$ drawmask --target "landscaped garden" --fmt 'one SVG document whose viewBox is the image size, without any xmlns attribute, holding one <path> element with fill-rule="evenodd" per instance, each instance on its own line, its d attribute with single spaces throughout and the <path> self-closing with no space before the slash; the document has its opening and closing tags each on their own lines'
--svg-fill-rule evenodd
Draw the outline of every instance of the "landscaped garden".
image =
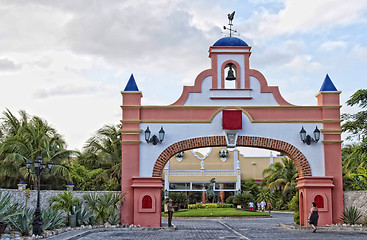
<svg viewBox="0 0 367 240">
<path fill-rule="evenodd" d="M 246 211 L 233 208 L 201 208 L 197 209 L 182 209 L 177 212 L 175 212 L 173 216 L 176 217 L 267 217 L 271 216 L 268 213 L 264 212 Z M 162 215 L 164 217 L 168 217 L 168 214 L 163 212 Z"/>
</svg>

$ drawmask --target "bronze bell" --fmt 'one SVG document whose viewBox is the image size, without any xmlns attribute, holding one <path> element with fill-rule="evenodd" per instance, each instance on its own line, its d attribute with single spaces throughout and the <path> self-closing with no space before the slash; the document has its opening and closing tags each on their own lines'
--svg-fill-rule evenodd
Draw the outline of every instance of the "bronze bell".
<svg viewBox="0 0 367 240">
<path fill-rule="evenodd" d="M 235 78 L 234 73 L 231 66 L 230 65 L 228 72 L 228 76 L 227 74 L 226 80 L 227 80 L 231 81 L 236 80 L 236 76 Z"/>
</svg>

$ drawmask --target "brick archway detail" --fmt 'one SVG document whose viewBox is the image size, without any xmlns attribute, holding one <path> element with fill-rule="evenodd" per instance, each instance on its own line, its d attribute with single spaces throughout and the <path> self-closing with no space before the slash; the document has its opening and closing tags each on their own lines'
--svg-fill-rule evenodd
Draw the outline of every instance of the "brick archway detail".
<svg viewBox="0 0 367 240">
<path fill-rule="evenodd" d="M 312 176 L 311 169 L 309 163 L 306 158 L 302 153 L 302 152 L 292 145 L 286 142 L 274 139 L 259 137 L 239 136 L 237 140 L 237 146 L 250 147 L 260 148 L 278 151 L 283 153 L 289 157 L 294 163 L 299 173 L 299 177 Z M 162 174 L 164 167 L 171 157 L 178 153 L 183 151 L 197 148 L 206 147 L 226 146 L 227 144 L 224 136 L 211 136 L 207 137 L 201 137 L 189 139 L 174 143 L 166 148 L 159 156 L 155 163 L 153 170 L 152 177 L 162 177 Z"/>
</svg>

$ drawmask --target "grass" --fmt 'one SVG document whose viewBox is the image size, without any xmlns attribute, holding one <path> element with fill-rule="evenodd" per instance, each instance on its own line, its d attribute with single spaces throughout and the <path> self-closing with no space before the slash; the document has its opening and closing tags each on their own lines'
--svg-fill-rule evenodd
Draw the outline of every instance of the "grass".
<svg viewBox="0 0 367 240">
<path fill-rule="evenodd" d="M 238 210 L 234 208 L 210 208 L 206 209 L 182 209 L 178 212 L 174 212 L 173 216 L 176 217 L 249 217 L 266 216 L 270 216 L 268 213 L 264 212 L 257 212 Z M 162 213 L 163 218 L 164 217 L 168 217 L 168 213 Z"/>
</svg>

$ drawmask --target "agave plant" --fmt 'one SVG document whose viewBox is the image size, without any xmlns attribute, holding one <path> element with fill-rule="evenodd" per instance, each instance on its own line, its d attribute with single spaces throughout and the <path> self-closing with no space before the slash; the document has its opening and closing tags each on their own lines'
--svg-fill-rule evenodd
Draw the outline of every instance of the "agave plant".
<svg viewBox="0 0 367 240">
<path fill-rule="evenodd" d="M 111 193 L 107 193 L 99 196 L 95 194 L 84 195 L 84 199 L 91 210 L 92 210 L 95 215 L 96 219 L 98 223 L 106 223 L 111 215 L 117 210 L 118 206 L 118 203 L 123 204 L 122 200 L 124 197 L 124 195 L 117 194 Z"/>
<path fill-rule="evenodd" d="M 28 236 L 31 230 L 32 226 L 33 216 L 35 211 L 36 210 L 23 207 L 22 209 L 21 207 L 21 213 L 17 215 L 12 217 L 9 219 L 12 227 L 22 234 Z"/>
<path fill-rule="evenodd" d="M 351 208 L 346 208 L 343 212 L 343 214 L 339 219 L 345 223 L 354 225 L 362 216 L 361 212 L 355 207 L 353 206 L 349 207 Z"/>
<path fill-rule="evenodd" d="M 63 217 L 61 212 L 60 211 L 49 208 L 50 209 L 42 210 L 42 216 L 43 224 L 42 229 L 43 231 L 47 230 L 51 230 L 57 228 L 64 227 L 65 225 L 64 217 Z"/>
<path fill-rule="evenodd" d="M 3 196 L 2 197 L 2 192 L 0 192 L 0 223 L 2 223 L 9 224 L 11 218 L 21 214 L 21 213 L 18 209 L 18 204 L 15 204 L 11 202 L 11 195 L 12 194 L 8 193 Z"/>
<path fill-rule="evenodd" d="M 82 200 L 78 202 L 75 207 L 75 211 L 77 223 L 77 225 L 85 225 L 89 224 L 90 220 L 91 216 L 92 218 L 92 213 L 85 207 Z"/>
</svg>

